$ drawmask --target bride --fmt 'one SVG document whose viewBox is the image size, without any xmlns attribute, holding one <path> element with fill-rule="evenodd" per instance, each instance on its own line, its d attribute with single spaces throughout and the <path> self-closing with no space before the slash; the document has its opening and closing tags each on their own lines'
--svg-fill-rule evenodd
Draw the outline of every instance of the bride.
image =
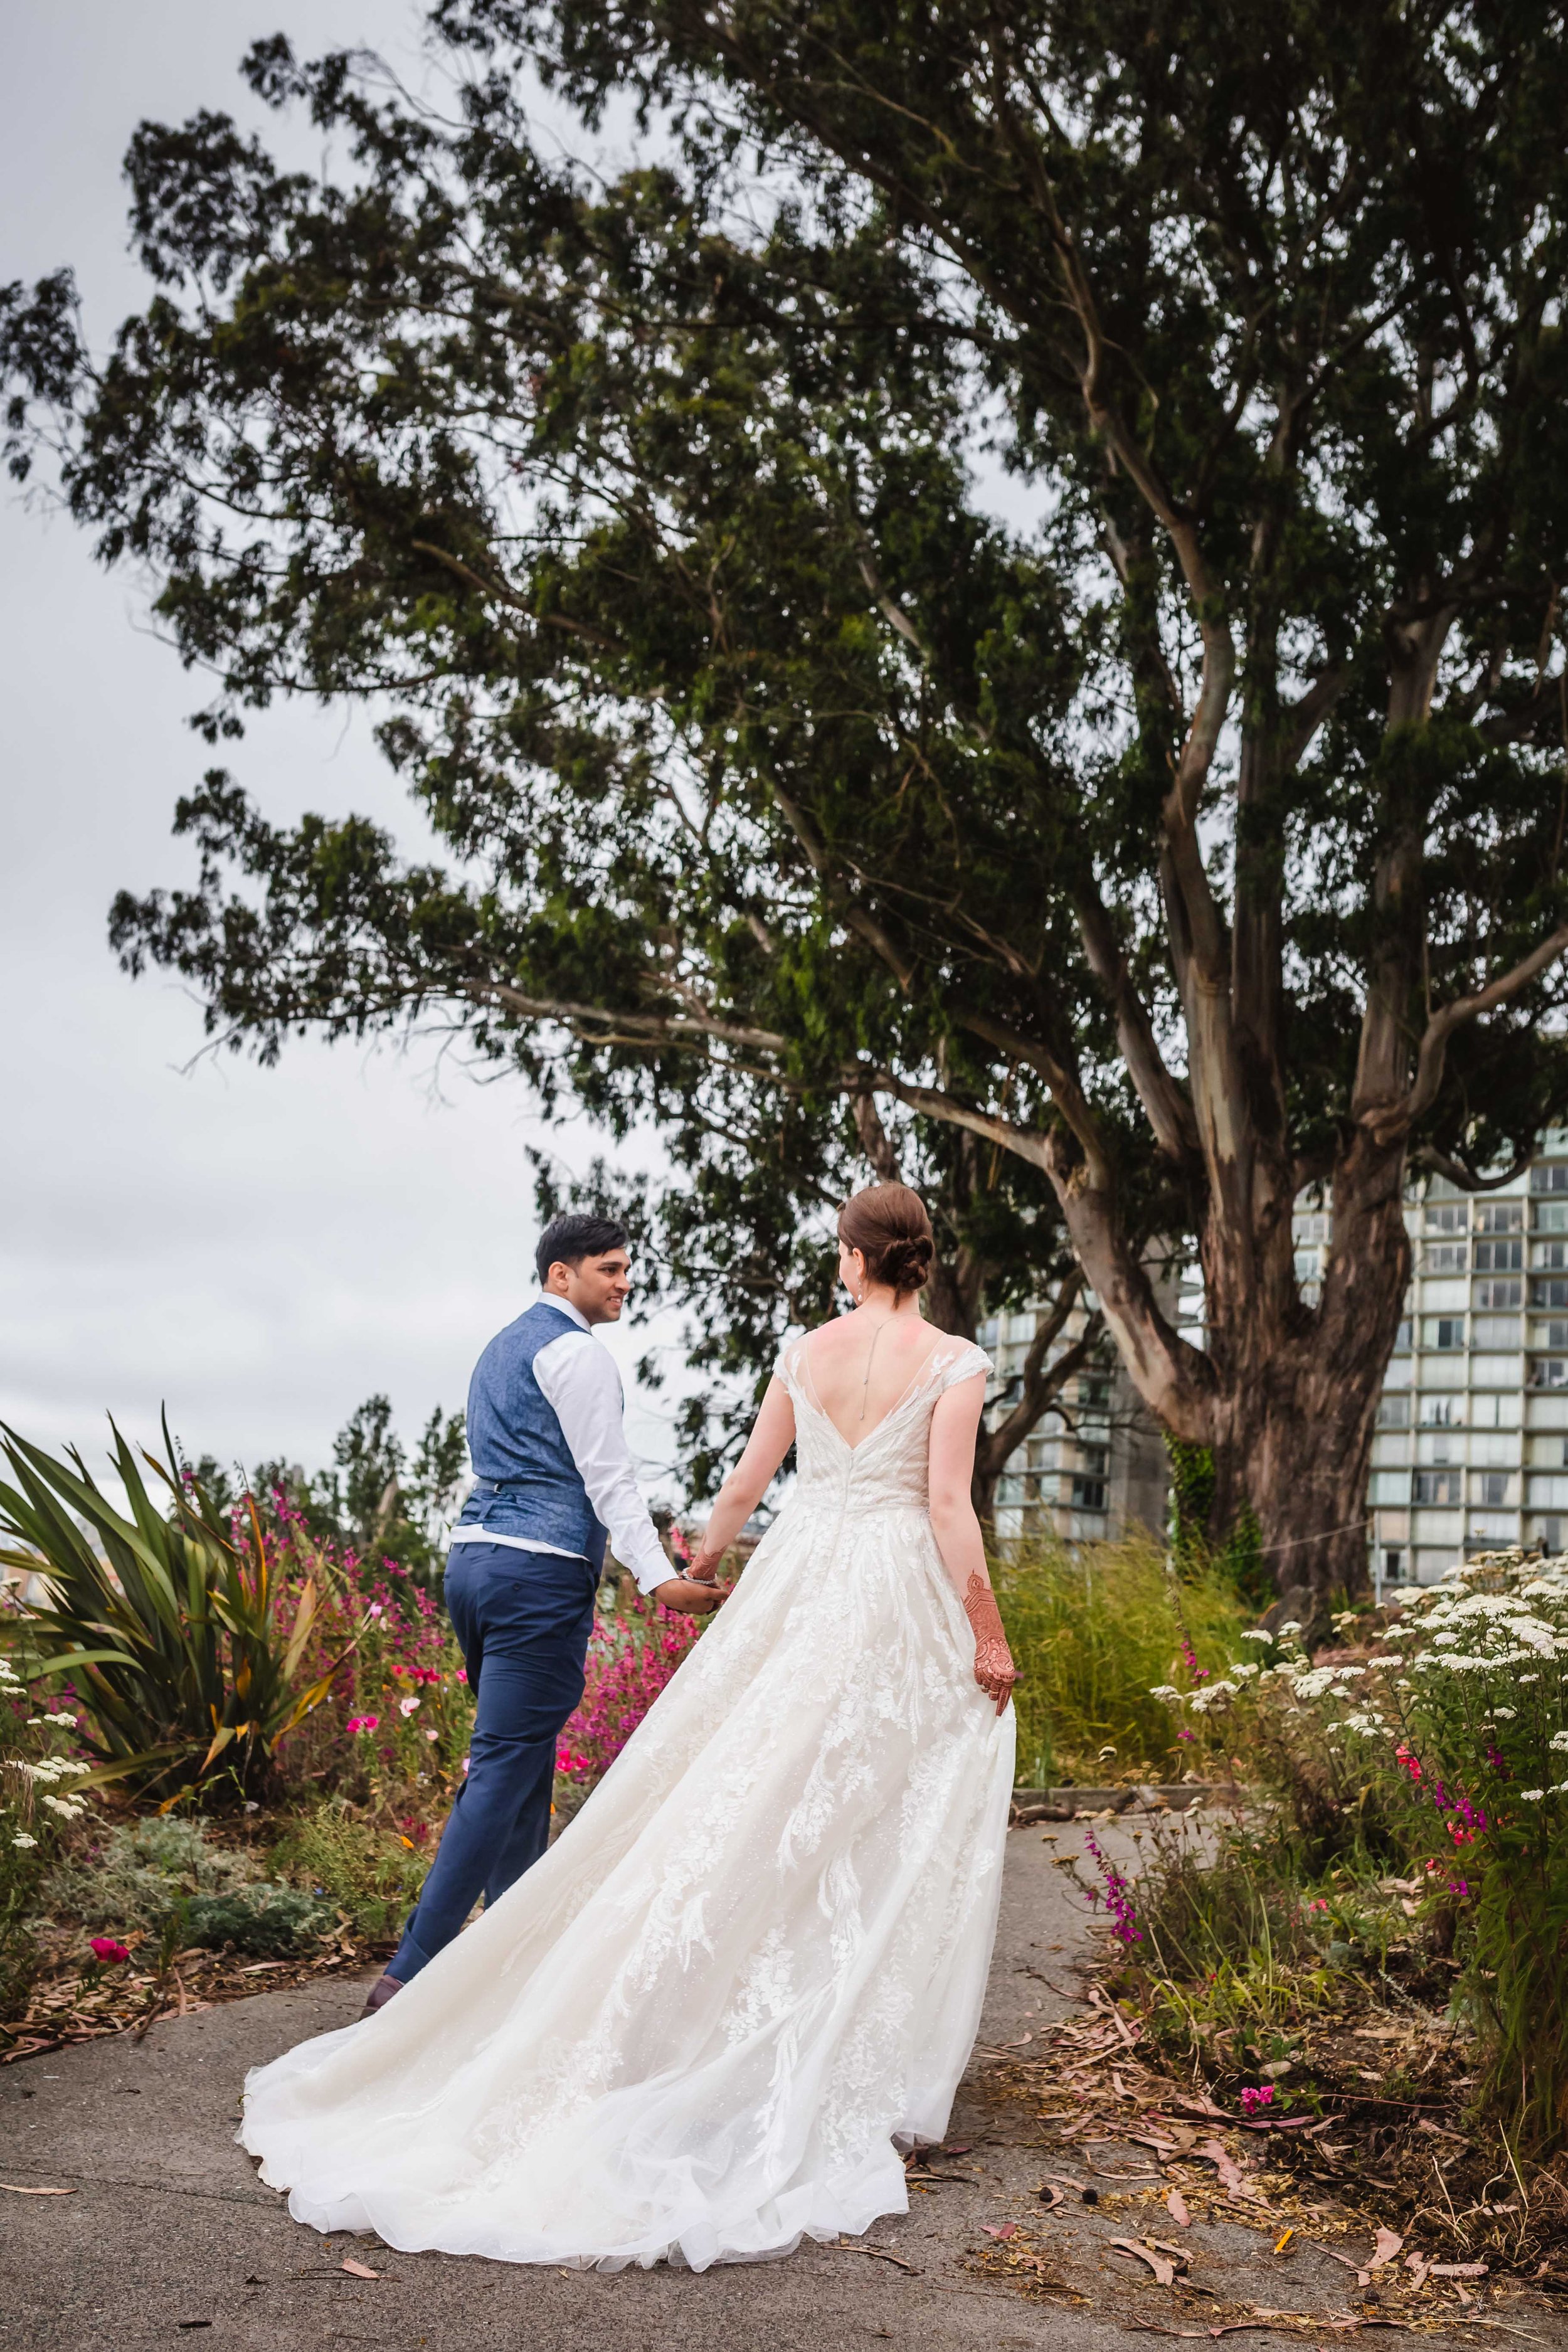
<svg viewBox="0 0 1568 2352">
<path fill-rule="evenodd" d="M 854 1195 L 839 1215 L 840 1273 L 855 1308 L 785 1348 L 741 1460 L 722 1488 L 690 1572 L 708 1580 L 795 1444 L 796 1484 L 726 1604 L 555 1846 L 374 2017 L 301 2045 L 248 2077 L 242 2140 L 298 2219 L 321 2230 L 374 2230 L 391 2246 L 601 2268 L 773 2257 L 908 2210 L 900 2145 L 941 2139 L 977 2026 L 994 1937 L 1014 1758 L 1013 1665 L 990 1585 L 969 1483 L 989 1360 L 923 1321 L 917 1302 L 933 1253 L 929 1219 L 915 1193 L 889 1183 Z"/>
</svg>

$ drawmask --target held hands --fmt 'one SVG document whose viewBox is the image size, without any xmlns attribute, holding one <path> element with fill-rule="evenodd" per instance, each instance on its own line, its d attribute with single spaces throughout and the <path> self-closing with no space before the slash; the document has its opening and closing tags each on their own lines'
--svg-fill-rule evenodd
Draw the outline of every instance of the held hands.
<svg viewBox="0 0 1568 2352">
<path fill-rule="evenodd" d="M 998 1717 L 1005 1711 L 1017 1676 L 994 1596 L 985 1577 L 977 1570 L 971 1574 L 962 1602 L 975 1636 L 974 1676 L 978 1685 L 994 1703 Z"/>
<path fill-rule="evenodd" d="M 727 1590 L 719 1586 L 711 1571 L 702 1572 L 700 1562 L 693 1562 L 689 1572 L 672 1577 L 653 1589 L 653 1598 L 667 1607 L 684 1613 L 701 1614 L 717 1609 L 728 1596 Z"/>
</svg>

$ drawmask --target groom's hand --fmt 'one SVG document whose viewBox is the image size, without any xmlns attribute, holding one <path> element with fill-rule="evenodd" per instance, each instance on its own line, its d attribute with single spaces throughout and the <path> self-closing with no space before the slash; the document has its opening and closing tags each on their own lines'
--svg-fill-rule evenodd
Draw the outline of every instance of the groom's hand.
<svg viewBox="0 0 1568 2352">
<path fill-rule="evenodd" d="M 701 1614 L 715 1609 L 728 1597 L 726 1589 L 714 1582 L 677 1575 L 653 1588 L 653 1597 L 667 1607 L 687 1613 Z"/>
</svg>

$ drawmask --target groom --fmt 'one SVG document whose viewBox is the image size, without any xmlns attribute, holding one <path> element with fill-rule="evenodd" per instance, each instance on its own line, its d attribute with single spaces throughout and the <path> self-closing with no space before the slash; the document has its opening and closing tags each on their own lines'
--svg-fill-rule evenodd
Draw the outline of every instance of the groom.
<svg viewBox="0 0 1568 2352">
<path fill-rule="evenodd" d="M 459 1931 L 479 1894 L 493 1904 L 546 1850 L 557 1736 L 581 1698 L 596 1589 L 608 1541 L 644 1592 L 679 1611 L 705 1612 L 722 1598 L 716 1585 L 674 1575 L 639 1493 L 623 1428 L 624 1401 L 615 1360 L 592 1338 L 595 1326 L 617 1321 L 632 1284 L 626 1231 L 611 1220 L 581 1214 L 558 1217 L 546 1227 L 535 1255 L 542 1296 L 485 1349 L 474 1373 L 468 1402 L 468 1438 L 477 1479 L 452 1538 L 444 1589 L 477 1705 L 468 1772 L 400 1947 L 365 2002 L 365 2016 L 381 2008 Z"/>
</svg>

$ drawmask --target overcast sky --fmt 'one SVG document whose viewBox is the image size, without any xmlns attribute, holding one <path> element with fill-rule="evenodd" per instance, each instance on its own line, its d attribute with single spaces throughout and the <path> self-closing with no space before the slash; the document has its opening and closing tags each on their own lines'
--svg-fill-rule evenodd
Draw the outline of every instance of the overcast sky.
<svg viewBox="0 0 1568 2352">
<path fill-rule="evenodd" d="M 153 1438 L 162 1401 L 190 1454 L 324 1462 L 332 1433 L 368 1392 L 386 1391 L 406 1435 L 439 1403 L 459 1406 L 477 1350 L 528 1299 L 534 1230 L 525 1145 L 543 1140 L 579 1168 L 602 1146 L 586 1128 L 544 1132 L 517 1084 L 479 1087 L 416 1045 L 405 1054 L 292 1043 L 271 1072 L 231 1057 L 200 1059 L 200 1013 L 177 983 L 121 976 L 105 943 L 111 893 L 189 878 L 191 853 L 168 838 L 173 804 L 212 756 L 183 722 L 206 693 L 149 632 L 142 583 L 99 569 L 76 528 L 24 503 L 7 485 L 0 498 L 0 655 L 5 699 L 0 785 L 0 1416 L 36 1441 L 100 1454 L 108 1410 L 135 1436 Z M 7 20 L 8 135 L 0 154 L 0 282 L 75 266 L 97 342 L 147 291 L 126 249 L 121 156 L 140 119 L 178 121 L 201 105 L 261 119 L 234 69 L 254 37 L 282 28 L 304 53 L 361 40 L 416 72 L 420 12 L 398 0 L 53 1 Z M 360 810 L 424 846 L 414 814 L 353 714 L 289 710 L 261 716 L 226 760 L 272 818 Z M 668 1402 L 635 1393 L 630 1366 L 648 1338 L 630 1329 L 612 1338 L 632 1400 L 630 1428 L 651 1492 L 673 1498 Z"/>
</svg>

